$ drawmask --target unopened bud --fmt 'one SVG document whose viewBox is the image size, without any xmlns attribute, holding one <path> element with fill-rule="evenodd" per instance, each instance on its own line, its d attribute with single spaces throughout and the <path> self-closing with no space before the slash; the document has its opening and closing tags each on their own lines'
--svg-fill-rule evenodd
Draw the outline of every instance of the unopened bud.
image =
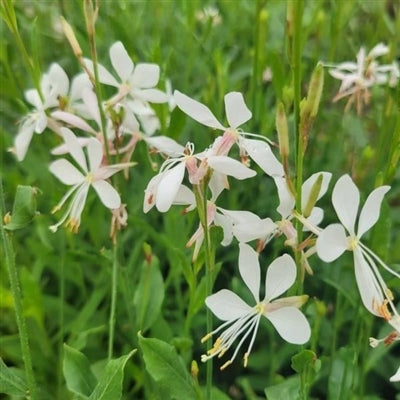
<svg viewBox="0 0 400 400">
<path fill-rule="evenodd" d="M 307 101 L 309 104 L 310 112 L 310 116 L 314 119 L 317 114 L 322 93 L 324 81 L 324 71 L 322 63 L 319 62 L 313 72 L 307 96 Z"/>
<path fill-rule="evenodd" d="M 61 18 L 60 16 L 63 31 L 68 41 L 69 42 L 74 53 L 78 58 L 82 57 L 83 53 L 77 40 L 72 28 L 68 22 L 61 16 Z"/>
<path fill-rule="evenodd" d="M 279 145 L 280 153 L 282 157 L 287 157 L 289 154 L 289 144 L 288 125 L 283 103 L 279 103 L 277 109 L 276 118 L 275 123 L 276 121 L 276 127 L 278 134 Z"/>
<path fill-rule="evenodd" d="M 319 197 L 323 180 L 323 176 L 322 174 L 318 175 L 318 176 L 311 189 L 310 194 L 303 210 L 303 216 L 307 219 L 310 215 Z"/>
<path fill-rule="evenodd" d="M 198 377 L 199 369 L 197 362 L 194 360 L 192 360 L 191 365 L 191 374 L 193 378 L 197 381 L 198 381 Z"/>
</svg>

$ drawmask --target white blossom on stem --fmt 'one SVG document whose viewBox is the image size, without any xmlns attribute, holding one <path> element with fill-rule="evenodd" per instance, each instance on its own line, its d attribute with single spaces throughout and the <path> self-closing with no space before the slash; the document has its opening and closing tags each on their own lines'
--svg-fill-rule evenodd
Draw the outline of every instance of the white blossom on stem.
<svg viewBox="0 0 400 400">
<path fill-rule="evenodd" d="M 77 168 L 69 161 L 63 158 L 52 162 L 50 166 L 50 172 L 54 174 L 61 182 L 71 187 L 54 209 L 53 213 L 57 211 L 72 197 L 66 211 L 58 223 L 49 228 L 54 232 L 66 221 L 66 225 L 74 232 L 78 232 L 82 212 L 84 208 L 89 188 L 93 187 L 104 206 L 110 209 L 118 209 L 121 205 L 121 200 L 118 193 L 107 180 L 111 175 L 133 164 L 103 165 L 103 150 L 102 145 L 96 138 L 90 138 L 86 148 L 87 150 L 87 160 L 83 150 L 79 142 L 72 131 L 67 128 L 61 128 L 61 132 L 70 154 L 77 164 L 79 168 Z"/>
<path fill-rule="evenodd" d="M 218 139 L 217 154 L 226 155 L 229 151 L 234 143 L 237 143 L 240 149 L 242 158 L 246 159 L 247 155 L 267 174 L 273 176 L 283 176 L 284 172 L 281 163 L 277 160 L 268 143 L 269 141 L 266 137 L 251 133 L 244 132 L 238 128 L 251 118 L 252 114 L 245 104 L 242 93 L 236 92 L 231 92 L 225 95 L 224 99 L 226 116 L 229 126 L 226 127 L 220 123 L 208 107 L 198 101 L 194 100 L 175 89 L 174 96 L 177 106 L 185 113 L 193 119 L 206 126 L 216 129 L 224 131 L 224 135 Z M 248 139 L 248 137 L 254 137 L 258 139 Z"/>
<path fill-rule="evenodd" d="M 261 317 L 264 317 L 270 321 L 283 339 L 290 343 L 297 344 L 303 344 L 309 340 L 311 332 L 309 324 L 303 313 L 298 308 L 307 300 L 308 296 L 296 296 L 276 299 L 283 293 L 292 286 L 296 278 L 296 266 L 294 260 L 286 254 L 274 260 L 268 268 L 265 281 L 265 298 L 261 301 L 259 295 L 261 277 L 260 276 L 260 266 L 257 253 L 249 245 L 241 243 L 239 257 L 239 269 L 241 277 L 252 294 L 255 304 L 251 306 L 230 290 L 224 289 L 206 298 L 206 306 L 224 323 L 203 338 L 202 343 L 216 333 L 223 331 L 214 343 L 213 347 L 202 358 L 203 363 L 216 356 L 222 357 L 238 338 L 242 336 L 231 359 L 221 366 L 221 370 L 225 368 L 232 363 L 245 340 L 251 335 L 249 346 L 244 355 L 244 365 L 247 366 L 248 358 L 254 343 Z"/>
<path fill-rule="evenodd" d="M 331 224 L 319 233 L 316 244 L 317 253 L 323 261 L 330 262 L 338 258 L 344 251 L 348 250 L 353 252 L 355 275 L 358 287 L 364 306 L 374 315 L 390 320 L 392 312 L 396 313 L 392 300 L 393 296 L 382 277 L 378 268 L 377 263 L 400 279 L 400 275 L 391 269 L 373 252 L 360 241 L 362 237 L 377 221 L 379 217 L 381 204 L 385 195 L 389 190 L 391 186 L 381 186 L 372 191 L 366 200 L 358 218 L 357 231 L 355 227 L 360 199 L 359 191 L 349 175 L 344 175 L 337 181 L 332 194 L 332 203 L 341 224 Z"/>
</svg>

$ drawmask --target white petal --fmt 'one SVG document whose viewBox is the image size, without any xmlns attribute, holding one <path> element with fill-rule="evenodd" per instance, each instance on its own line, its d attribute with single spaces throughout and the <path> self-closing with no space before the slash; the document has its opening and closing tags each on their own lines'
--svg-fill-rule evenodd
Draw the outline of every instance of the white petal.
<svg viewBox="0 0 400 400">
<path fill-rule="evenodd" d="M 318 207 L 314 207 L 310 215 L 307 219 L 312 225 L 317 226 L 318 226 L 321 221 L 322 221 L 324 214 L 324 210 Z M 305 225 L 303 228 L 304 231 L 309 231 L 309 230 Z"/>
<path fill-rule="evenodd" d="M 265 219 L 256 221 L 248 221 L 247 223 L 243 223 L 235 224 L 233 228 L 233 233 L 237 240 L 245 243 L 253 240 L 260 239 L 264 239 L 268 237 L 272 232 L 274 232 L 277 226 L 269 217 Z"/>
<path fill-rule="evenodd" d="M 102 161 L 103 157 L 103 150 L 102 145 L 98 140 L 94 138 L 90 138 L 87 148 L 88 152 L 88 156 L 90 169 L 91 172 L 95 172 L 99 167 Z"/>
<path fill-rule="evenodd" d="M 66 73 L 62 67 L 58 64 L 56 63 L 52 63 L 49 69 L 49 78 L 52 84 L 56 86 L 55 89 L 56 98 L 58 95 L 65 96 L 68 94 L 69 86 L 69 79 Z"/>
<path fill-rule="evenodd" d="M 358 225 L 358 229 L 357 234 L 358 238 L 359 238 L 374 225 L 377 221 L 379 217 L 381 204 L 383 200 L 384 195 L 390 190 L 390 186 L 381 186 L 372 191 L 366 200 L 360 214 Z"/>
<path fill-rule="evenodd" d="M 400 366 L 397 371 L 390 379 L 391 382 L 396 382 L 400 381 Z"/>
<path fill-rule="evenodd" d="M 274 177 L 274 181 L 277 187 L 278 195 L 280 203 L 277 209 L 278 213 L 281 215 L 282 219 L 286 219 L 291 214 L 293 210 L 295 205 L 295 201 L 294 197 L 289 190 L 286 182 L 285 178 L 281 177 Z"/>
<path fill-rule="evenodd" d="M 71 85 L 70 94 L 70 101 L 73 102 L 77 101 L 77 100 L 81 99 L 82 90 L 85 88 L 92 88 L 92 85 L 86 73 L 81 73 L 79 74 L 73 78 Z"/>
<path fill-rule="evenodd" d="M 195 204 L 195 196 L 193 192 L 187 187 L 183 185 L 180 185 L 178 192 L 174 199 L 173 204 L 180 205 L 190 205 Z"/>
<path fill-rule="evenodd" d="M 61 129 L 61 133 L 70 154 L 85 172 L 87 173 L 88 171 L 86 160 L 84 153 L 81 146 L 74 133 L 70 129 L 62 127 Z"/>
<path fill-rule="evenodd" d="M 160 73 L 160 69 L 158 65 L 149 63 L 138 63 L 135 68 L 131 80 L 131 85 L 140 88 L 151 88 L 157 85 L 159 79 Z"/>
<path fill-rule="evenodd" d="M 15 138 L 14 145 L 16 154 L 18 161 L 22 161 L 25 157 L 34 133 L 34 121 L 29 119 L 24 122 Z"/>
<path fill-rule="evenodd" d="M 84 120 L 78 116 L 74 114 L 67 112 L 57 110 L 51 113 L 51 116 L 56 119 L 60 121 L 66 122 L 68 124 L 73 126 L 86 132 L 89 132 L 96 135 L 96 131 Z"/>
<path fill-rule="evenodd" d="M 43 105 L 40 97 L 36 89 L 30 89 L 26 91 L 25 90 L 24 95 L 25 97 L 28 102 L 36 108 L 38 109 L 42 109 L 43 107 Z"/>
<path fill-rule="evenodd" d="M 108 208 L 113 209 L 119 208 L 121 204 L 121 200 L 118 193 L 108 182 L 103 180 L 99 180 L 92 183 L 93 188 L 94 188 L 103 204 Z"/>
<path fill-rule="evenodd" d="M 133 97 L 137 97 L 143 100 L 153 103 L 164 103 L 168 101 L 168 97 L 165 93 L 158 89 L 136 89 L 131 92 L 131 93 Z"/>
<path fill-rule="evenodd" d="M 184 150 L 184 147 L 171 138 L 164 136 L 155 136 L 153 137 L 144 138 L 145 142 L 151 147 L 155 148 L 160 152 L 165 154 L 169 156 L 174 156 L 178 154 L 182 154 Z"/>
<path fill-rule="evenodd" d="M 239 270 L 242 278 L 245 283 L 250 290 L 257 304 L 259 302 L 260 282 L 260 266 L 257 252 L 253 248 L 248 245 L 243 243 L 239 243 Z"/>
<path fill-rule="evenodd" d="M 328 172 L 321 172 L 323 171 L 312 174 L 303 184 L 302 187 L 302 208 L 304 208 L 308 201 L 313 187 L 319 176 L 322 175 L 322 180 L 320 190 L 317 197 L 317 201 L 319 199 L 326 193 L 332 174 Z"/>
<path fill-rule="evenodd" d="M 243 97 L 242 93 L 238 92 L 231 92 L 226 94 L 224 98 L 225 104 L 225 109 L 228 122 L 231 127 L 236 129 L 239 126 L 243 124 L 249 120 L 252 116 L 251 112 L 246 105 Z"/>
<path fill-rule="evenodd" d="M 368 57 L 373 58 L 375 58 L 383 55 L 388 54 L 389 50 L 388 46 L 382 43 L 379 43 L 371 49 L 372 50 L 368 53 Z"/>
<path fill-rule="evenodd" d="M 115 70 L 120 78 L 122 82 L 126 82 L 132 73 L 134 67 L 133 63 L 126 50 L 122 42 L 118 41 L 112 45 L 109 51 L 110 55 L 111 62 Z"/>
<path fill-rule="evenodd" d="M 216 118 L 209 108 L 197 101 L 190 98 L 177 90 L 174 90 L 174 98 L 177 105 L 181 110 L 193 119 L 202 124 L 215 129 L 225 130 L 225 129 Z"/>
<path fill-rule="evenodd" d="M 355 219 L 356 221 L 360 198 L 359 191 L 349 175 L 346 174 L 339 178 L 335 185 L 332 195 L 332 202 L 338 217 L 343 226 L 348 230 L 351 235 L 354 235 Z"/>
<path fill-rule="evenodd" d="M 307 320 L 301 311 L 294 307 L 285 307 L 266 314 L 266 318 L 272 323 L 279 334 L 285 341 L 295 344 L 303 344 L 307 342 L 311 335 L 311 330 Z"/>
<path fill-rule="evenodd" d="M 284 173 L 282 165 L 277 159 L 273 153 L 269 145 L 264 141 L 253 139 L 248 139 L 240 138 L 240 146 L 244 148 L 254 162 L 267 174 L 271 176 L 284 176 Z"/>
<path fill-rule="evenodd" d="M 97 64 L 98 69 L 99 81 L 102 83 L 119 88 L 120 84 L 108 71 L 103 65 L 99 64 Z M 94 74 L 93 62 L 89 59 L 84 58 L 84 62 L 88 69 Z"/>
<path fill-rule="evenodd" d="M 182 162 L 176 166 L 166 171 L 163 176 L 158 185 L 157 193 L 156 198 L 156 207 L 160 212 L 164 212 L 168 211 L 172 204 L 177 194 L 183 179 L 185 170 L 185 164 Z"/>
<path fill-rule="evenodd" d="M 63 159 L 59 159 L 51 163 L 49 167 L 51 173 L 52 173 L 63 183 L 67 185 L 74 185 L 81 182 L 85 179 L 84 175 L 73 165 L 67 160 Z"/>
<path fill-rule="evenodd" d="M 269 301 L 279 296 L 292 286 L 295 281 L 297 272 L 295 263 L 291 256 L 284 254 L 273 261 L 270 265 L 267 271 L 265 283 L 265 297 L 264 301 Z"/>
<path fill-rule="evenodd" d="M 255 171 L 247 167 L 240 162 L 229 157 L 225 156 L 210 156 L 207 161 L 210 167 L 221 173 L 228 175 L 240 180 L 246 179 L 252 177 L 256 175 Z"/>
<path fill-rule="evenodd" d="M 322 231 L 319 235 L 316 242 L 316 247 L 318 255 L 322 260 L 326 262 L 330 262 L 338 258 L 348 247 L 348 243 L 345 231 L 342 225 L 338 224 L 331 224 Z"/>
<path fill-rule="evenodd" d="M 252 309 L 248 304 L 244 302 L 241 298 L 231 291 L 226 289 L 222 289 L 216 293 L 206 298 L 205 302 L 208 308 L 212 311 L 215 316 L 221 320 L 225 321 L 230 320 L 234 320 L 243 316 L 251 311 Z"/>
<path fill-rule="evenodd" d="M 85 88 L 82 92 L 82 98 L 87 110 L 92 118 L 97 124 L 100 129 L 101 126 L 101 120 L 100 113 L 99 111 L 97 98 L 94 92 L 89 88 Z"/>
<path fill-rule="evenodd" d="M 216 213 L 214 219 L 214 224 L 221 227 L 223 231 L 223 239 L 221 243 L 222 246 L 227 246 L 231 243 L 233 238 L 232 226 L 232 221 L 229 217 L 219 213 Z"/>
<path fill-rule="evenodd" d="M 143 205 L 143 212 L 146 213 L 155 205 L 158 185 L 161 180 L 163 176 L 162 172 L 159 174 L 155 175 L 149 182 L 145 190 L 145 193 Z"/>
<path fill-rule="evenodd" d="M 360 247 L 358 246 L 354 251 L 354 259 L 355 275 L 357 283 L 358 288 L 364 305 L 371 313 L 377 316 L 382 317 L 377 311 L 377 307 L 383 304 L 384 298 L 380 289 L 379 284 L 371 268 L 367 263 L 363 255 Z"/>
</svg>

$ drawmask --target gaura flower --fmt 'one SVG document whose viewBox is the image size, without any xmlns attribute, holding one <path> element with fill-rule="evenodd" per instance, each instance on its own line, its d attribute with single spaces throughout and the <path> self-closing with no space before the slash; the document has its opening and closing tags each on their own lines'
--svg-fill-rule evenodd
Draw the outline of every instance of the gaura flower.
<svg viewBox="0 0 400 400">
<path fill-rule="evenodd" d="M 273 176 L 283 176 L 284 174 L 282 165 L 276 158 L 267 142 L 267 138 L 263 136 L 251 133 L 241 131 L 239 127 L 251 118 L 252 114 L 245 104 L 242 93 L 236 92 L 231 92 L 225 95 L 224 99 L 225 105 L 225 110 L 229 126 L 225 127 L 219 122 L 209 108 L 203 104 L 190 98 L 179 91 L 175 90 L 174 95 L 177 106 L 186 114 L 198 122 L 206 126 L 216 129 L 224 131 L 224 135 L 218 139 L 218 149 L 216 154 L 221 155 L 226 155 L 234 143 L 237 143 L 240 149 L 242 158 L 246 159 L 248 155 L 267 174 Z M 254 137 L 259 139 L 249 139 L 245 137 Z"/>
<path fill-rule="evenodd" d="M 203 363 L 216 356 L 222 357 L 238 338 L 242 336 L 231 359 L 221 366 L 221 371 L 233 362 L 240 348 L 248 336 L 251 335 L 250 343 L 244 357 L 244 366 L 247 366 L 249 356 L 254 343 L 260 320 L 262 316 L 270 321 L 283 339 L 290 343 L 297 344 L 303 344 L 309 340 L 311 332 L 308 321 L 298 308 L 307 300 L 308 296 L 296 296 L 276 299 L 296 282 L 296 265 L 292 258 L 286 254 L 274 260 L 268 268 L 265 281 L 265 296 L 263 300 L 259 299 L 260 279 L 260 267 L 257 253 L 248 245 L 241 243 L 239 257 L 239 270 L 242 278 L 252 294 L 255 304 L 249 305 L 230 290 L 224 289 L 206 298 L 206 304 L 216 317 L 225 322 L 203 338 L 202 342 L 206 341 L 213 335 L 223 330 L 222 334 L 217 338 L 212 348 L 202 358 Z"/>
<path fill-rule="evenodd" d="M 193 184 L 199 184 L 210 168 L 214 170 L 218 173 L 228 175 L 240 180 L 249 178 L 254 176 L 256 172 L 237 161 L 227 156 L 218 155 L 214 155 L 212 151 L 194 154 L 194 144 L 188 143 L 181 154 L 177 154 L 173 157 L 166 160 L 161 167 L 159 172 L 156 176 L 152 178 L 145 190 L 145 194 L 143 210 L 147 213 L 155 204 L 158 211 L 164 212 L 168 211 L 182 187 L 185 171 L 187 169 L 189 177 L 189 181 Z"/>
<path fill-rule="evenodd" d="M 348 250 L 353 252 L 355 275 L 359 291 L 364 305 L 372 314 L 389 320 L 391 316 L 388 306 L 395 312 L 392 295 L 380 273 L 377 264 L 379 264 L 394 275 L 400 278 L 399 274 L 389 268 L 380 258 L 361 242 L 362 237 L 377 221 L 379 217 L 381 204 L 384 196 L 389 190 L 391 186 L 381 186 L 372 191 L 366 200 L 358 218 L 357 231 L 355 227 L 360 199 L 359 191 L 349 175 L 344 175 L 337 181 L 332 194 L 332 203 L 341 224 L 331 224 L 319 233 L 316 244 L 317 253 L 323 261 L 330 262 L 338 258 L 344 251 Z"/>
<path fill-rule="evenodd" d="M 61 132 L 70 154 L 79 166 L 79 169 L 65 159 L 60 159 L 51 163 L 50 170 L 61 182 L 71 187 L 54 209 L 53 213 L 59 210 L 71 196 L 73 196 L 64 215 L 58 223 L 49 228 L 54 232 L 68 219 L 66 225 L 70 227 L 71 231 L 76 233 L 79 228 L 82 213 L 90 186 L 94 188 L 102 203 L 109 209 L 118 209 L 121 205 L 121 200 L 119 194 L 106 180 L 115 173 L 133 164 L 102 165 L 103 159 L 103 150 L 102 145 L 96 138 L 90 138 L 87 145 L 87 152 L 88 164 L 86 159 L 85 154 L 78 140 L 72 131 L 67 128 L 61 128 Z"/>
<path fill-rule="evenodd" d="M 379 65 L 376 58 L 389 53 L 389 48 L 382 43 L 378 43 L 367 55 L 364 47 L 361 48 L 357 54 L 357 62 L 345 62 L 331 66 L 332 68 L 329 72 L 333 77 L 342 81 L 341 85 L 337 94 L 332 101 L 335 102 L 345 97 L 350 96 L 345 108 L 346 112 L 354 101 L 356 105 L 358 114 L 361 113 L 363 103 L 368 106 L 370 98 L 369 88 L 375 85 L 380 85 L 388 83 L 390 87 L 395 87 L 399 78 L 399 66 L 394 62 L 389 65 Z"/>
</svg>

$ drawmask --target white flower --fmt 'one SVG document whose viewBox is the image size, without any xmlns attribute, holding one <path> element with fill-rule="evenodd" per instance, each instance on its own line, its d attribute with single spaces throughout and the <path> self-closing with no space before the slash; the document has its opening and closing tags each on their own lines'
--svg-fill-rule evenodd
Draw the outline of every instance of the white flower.
<svg viewBox="0 0 400 400">
<path fill-rule="evenodd" d="M 72 195 L 73 195 L 66 212 L 58 223 L 49 228 L 54 232 L 68 219 L 67 224 L 73 232 L 77 232 L 80 224 L 81 214 L 84 208 L 89 188 L 92 186 L 95 190 L 103 204 L 110 209 L 118 209 L 121 205 L 121 201 L 118 193 L 106 180 L 115 173 L 129 166 L 131 164 L 119 164 L 102 166 L 103 156 L 102 144 L 96 138 L 90 138 L 87 147 L 88 164 L 83 150 L 79 142 L 72 131 L 66 128 L 61 128 L 61 132 L 69 152 L 80 168 L 78 169 L 66 159 L 60 159 L 51 163 L 50 170 L 61 182 L 67 185 L 72 186 L 63 197 L 52 212 L 57 212 Z"/>
<path fill-rule="evenodd" d="M 370 96 L 369 88 L 375 85 L 388 84 L 393 87 L 396 85 L 399 77 L 399 68 L 395 62 L 389 65 L 379 65 L 376 58 L 389 53 L 389 48 L 382 43 L 378 43 L 367 55 L 364 47 L 362 47 L 357 54 L 357 62 L 345 62 L 331 66 L 332 68 L 329 72 L 333 77 L 342 81 L 341 85 L 337 94 L 333 100 L 335 102 L 345 97 L 350 96 L 349 100 L 344 110 L 348 110 L 352 103 L 356 103 L 358 113 L 360 113 L 362 108 L 362 103 L 368 104 Z"/>
<path fill-rule="evenodd" d="M 226 156 L 215 156 L 212 151 L 198 154 L 194 154 L 194 144 L 188 143 L 182 153 L 169 158 L 161 166 L 159 174 L 152 178 L 145 190 L 145 194 L 143 210 L 147 212 L 155 205 L 159 212 L 165 212 L 169 210 L 182 186 L 185 170 L 188 169 L 189 179 L 192 184 L 198 184 L 210 168 L 219 173 L 235 177 L 240 180 L 255 176 L 256 172 L 245 166 L 238 161 Z"/>
<path fill-rule="evenodd" d="M 236 92 L 231 92 L 225 95 L 224 99 L 226 116 L 229 124 L 228 127 L 223 126 L 216 118 L 209 108 L 203 104 L 194 100 L 175 89 L 174 95 L 177 106 L 185 113 L 198 122 L 206 126 L 224 131 L 224 135 L 218 139 L 218 150 L 217 154 L 226 155 L 235 142 L 238 144 L 243 158 L 249 156 L 263 171 L 272 176 L 283 176 L 284 172 L 281 164 L 276 158 L 267 142 L 268 139 L 260 135 L 244 132 L 239 129 L 239 126 L 245 123 L 252 117 L 252 113 L 247 107 L 244 101 L 242 93 Z M 255 137 L 260 139 L 247 139 L 246 136 Z"/>
<path fill-rule="evenodd" d="M 390 320 L 390 312 L 387 308 L 388 303 L 393 310 L 395 310 L 392 300 L 392 295 L 378 270 L 377 263 L 396 276 L 400 276 L 384 264 L 382 260 L 361 242 L 362 237 L 377 221 L 379 217 L 381 204 L 384 196 L 391 186 L 381 186 L 372 191 L 365 202 L 358 219 L 357 231 L 355 227 L 359 207 L 360 197 L 358 189 L 349 175 L 344 175 L 337 181 L 332 194 L 332 202 L 337 215 L 341 223 L 329 225 L 319 234 L 316 245 L 318 255 L 324 262 L 330 262 L 338 258 L 346 249 L 353 252 L 356 280 L 364 306 L 373 314 Z"/>
<path fill-rule="evenodd" d="M 244 357 L 244 365 L 246 366 L 255 338 L 262 315 L 270 321 L 283 339 L 290 343 L 303 344 L 309 340 L 311 332 L 308 322 L 303 314 L 298 308 L 307 300 L 308 296 L 298 296 L 275 299 L 292 286 L 296 278 L 296 266 L 292 258 L 286 254 L 274 260 L 268 268 L 265 281 L 265 296 L 263 300 L 259 299 L 260 281 L 260 267 L 257 253 L 247 244 L 240 244 L 239 263 L 240 274 L 253 296 L 255 304 L 249 305 L 230 290 L 224 289 L 206 298 L 206 305 L 219 319 L 226 322 L 207 335 L 202 339 L 202 343 L 218 332 L 225 330 L 216 340 L 212 349 L 202 356 L 203 362 L 215 356 L 222 357 L 228 349 L 232 346 L 236 339 L 242 336 L 231 359 L 224 364 L 221 369 L 225 368 L 232 363 L 244 341 L 251 334 L 250 343 Z"/>
<path fill-rule="evenodd" d="M 133 99 L 138 99 L 143 101 L 157 103 L 165 103 L 168 99 L 166 94 L 159 90 L 154 88 L 158 83 L 160 72 L 159 66 L 151 63 L 140 63 L 135 66 L 128 54 L 122 42 L 118 41 L 112 45 L 109 52 L 112 65 L 119 79 L 115 79 L 104 66 L 98 64 L 99 81 L 103 83 L 118 88 L 119 92 L 113 99 L 109 100 L 108 104 L 114 104 L 120 101 L 128 95 Z M 93 64 L 91 60 L 85 58 L 85 63 L 90 70 L 93 71 Z"/>
<path fill-rule="evenodd" d="M 400 380 L 400 366 L 397 371 L 390 379 L 391 382 L 399 382 Z"/>
<path fill-rule="evenodd" d="M 46 110 L 58 106 L 59 102 L 59 98 L 67 95 L 69 86 L 69 80 L 64 70 L 58 64 L 54 63 L 50 66 L 48 73 L 43 74 L 40 82 L 40 86 L 43 97 L 42 100 L 37 90 L 33 89 L 25 91 L 25 97 L 28 102 L 36 108 L 22 120 L 20 129 L 15 139 L 14 146 L 14 150 L 19 161 L 23 160 L 26 154 L 34 133 L 41 134 L 49 124 L 49 120 L 46 114 Z"/>
</svg>

